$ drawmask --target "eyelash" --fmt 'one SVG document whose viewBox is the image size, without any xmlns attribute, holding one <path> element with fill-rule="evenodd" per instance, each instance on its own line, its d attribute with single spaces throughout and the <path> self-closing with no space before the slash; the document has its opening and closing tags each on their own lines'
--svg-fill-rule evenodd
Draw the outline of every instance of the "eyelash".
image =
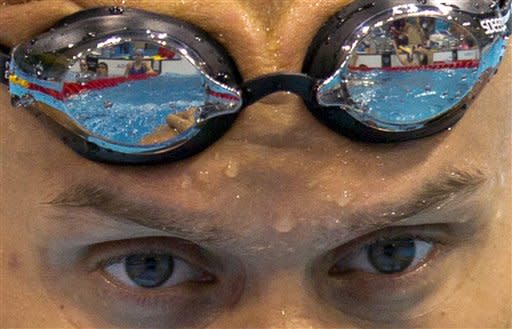
<svg viewBox="0 0 512 329">
<path fill-rule="evenodd" d="M 455 243 L 444 225 L 420 225 L 412 227 L 392 227 L 360 238 L 350 243 L 336 248 L 328 258 L 332 265 L 328 270 L 328 275 L 335 278 L 343 276 L 347 274 L 360 275 L 365 275 L 375 277 L 382 277 L 386 279 L 400 278 L 405 276 L 414 271 L 427 265 L 433 261 L 439 256 L 448 251 L 448 247 Z M 402 271 L 394 273 L 381 273 L 377 271 L 366 271 L 358 267 L 350 268 L 348 267 L 355 264 L 354 258 L 365 257 L 367 262 L 371 263 L 368 257 L 368 248 L 372 245 L 380 241 L 390 241 L 396 239 L 409 239 L 415 241 L 416 248 L 418 243 L 430 244 L 429 251 L 418 259 L 415 259 L 407 268 Z"/>
<path fill-rule="evenodd" d="M 349 272 L 360 272 L 369 273 L 377 275 L 403 275 L 425 265 L 437 254 L 439 247 L 438 242 L 419 237 L 414 237 L 405 235 L 391 238 L 382 237 L 369 242 L 358 249 L 339 259 L 329 271 L 329 275 L 334 276 L 339 276 Z M 386 242 L 390 244 L 394 241 L 401 241 L 408 240 L 413 241 L 414 250 L 414 254 L 413 258 L 407 266 L 402 270 L 398 270 L 391 273 L 386 273 L 379 270 L 370 258 L 370 249 L 379 243 Z"/>
<path fill-rule="evenodd" d="M 186 282 L 209 283 L 213 283 L 215 279 L 212 275 L 205 271 L 198 269 L 194 266 L 192 266 L 182 259 L 174 256 L 170 252 L 136 251 L 135 252 L 119 257 L 109 259 L 100 267 L 100 271 L 114 280 L 129 287 L 137 289 L 161 289 L 178 285 Z M 149 257 L 147 256 L 168 256 L 172 261 L 173 266 L 169 273 L 169 277 L 162 282 L 153 287 L 144 287 L 137 284 L 134 279 L 130 278 L 127 267 L 127 259 L 137 255 Z M 182 277 L 194 277 L 191 279 L 186 279 Z M 174 284 L 170 282 L 175 281 Z"/>
<path fill-rule="evenodd" d="M 103 243 L 92 247 L 88 254 L 86 263 L 88 271 L 92 274 L 96 274 L 125 293 L 137 295 L 138 299 L 142 297 L 146 304 L 146 298 L 153 297 L 162 297 L 171 292 L 177 290 L 188 289 L 192 286 L 196 288 L 208 286 L 217 282 L 217 277 L 202 258 L 197 246 L 194 246 L 188 243 L 176 242 L 167 238 L 154 237 L 156 238 L 150 238 L 138 239 Z M 169 282 L 173 279 L 176 273 L 173 268 L 169 277 L 160 285 L 150 288 L 146 288 L 141 286 L 137 286 L 135 282 L 127 283 L 126 280 L 130 280 L 126 271 L 125 261 L 128 257 L 135 255 L 151 255 L 170 256 L 176 266 L 183 267 L 189 267 L 185 269 L 180 268 L 181 274 L 190 275 L 192 279 L 181 280 L 169 286 Z M 116 271 L 122 277 L 116 277 Z"/>
</svg>

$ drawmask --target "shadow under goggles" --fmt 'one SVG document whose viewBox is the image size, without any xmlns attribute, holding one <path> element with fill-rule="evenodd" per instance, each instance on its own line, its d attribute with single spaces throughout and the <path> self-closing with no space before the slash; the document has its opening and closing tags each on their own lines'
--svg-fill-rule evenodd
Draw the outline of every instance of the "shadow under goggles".
<svg viewBox="0 0 512 329">
<path fill-rule="evenodd" d="M 459 120 L 476 94 L 496 71 L 505 50 L 510 29 L 510 1 L 426 1 L 381 0 L 377 1 L 356 1 L 344 8 L 324 24 L 310 46 L 301 73 L 275 73 L 243 82 L 234 62 L 224 48 L 203 31 L 183 21 L 135 9 L 113 7 L 86 10 L 65 18 L 47 32 L 0 56 L 6 64 L 5 77 L 14 104 L 37 110 L 55 123 L 65 142 L 76 151 L 90 159 L 118 163 L 148 163 L 180 159 L 195 154 L 210 145 L 226 131 L 243 108 L 274 92 L 285 91 L 300 95 L 311 113 L 328 127 L 348 137 L 368 142 L 398 142 L 427 136 L 448 128 Z"/>
</svg>

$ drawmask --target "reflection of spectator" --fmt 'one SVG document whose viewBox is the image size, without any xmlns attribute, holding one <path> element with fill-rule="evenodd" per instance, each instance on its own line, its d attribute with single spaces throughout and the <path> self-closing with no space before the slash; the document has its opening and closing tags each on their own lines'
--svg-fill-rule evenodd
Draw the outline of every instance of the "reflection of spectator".
<svg viewBox="0 0 512 329">
<path fill-rule="evenodd" d="M 133 57 L 134 61 L 131 63 L 127 64 L 126 70 L 125 73 L 126 76 L 144 74 L 153 74 L 155 73 L 149 64 L 143 61 L 144 54 L 144 50 L 142 49 L 137 49 L 134 54 Z"/>
<path fill-rule="evenodd" d="M 418 18 L 408 20 L 402 19 L 392 23 L 389 31 L 391 35 L 394 49 L 398 59 L 402 65 L 406 66 L 415 65 L 426 65 L 430 62 L 429 58 L 430 54 L 428 48 L 425 46 L 428 39 L 426 29 L 430 28 L 429 21 L 424 21 L 422 26 L 422 21 Z M 423 30 L 423 25 L 425 26 L 425 30 Z"/>
<path fill-rule="evenodd" d="M 85 59 L 81 59 L 83 60 L 80 60 L 80 72 L 77 73 L 75 77 L 77 82 L 86 82 L 94 78 L 95 76 L 94 72 L 91 71 L 87 62 Z"/>
<path fill-rule="evenodd" d="M 89 68 L 88 64 L 86 60 L 81 60 L 80 63 L 80 73 L 85 73 L 89 72 Z"/>
<path fill-rule="evenodd" d="M 474 49 L 475 47 L 475 43 L 472 37 L 468 36 L 464 37 L 459 46 L 460 49 L 467 50 Z"/>
<path fill-rule="evenodd" d="M 103 62 L 99 62 L 96 71 L 96 76 L 99 78 L 103 78 L 108 77 L 108 67 L 107 63 Z"/>
<path fill-rule="evenodd" d="M 393 45 L 398 59 L 403 66 L 420 65 L 427 65 L 429 62 L 429 50 L 424 47 L 420 44 L 412 45 L 408 43 L 408 36 L 402 35 L 397 38 L 397 40 L 393 40 Z M 406 55 L 404 60 L 402 55 Z"/>
</svg>

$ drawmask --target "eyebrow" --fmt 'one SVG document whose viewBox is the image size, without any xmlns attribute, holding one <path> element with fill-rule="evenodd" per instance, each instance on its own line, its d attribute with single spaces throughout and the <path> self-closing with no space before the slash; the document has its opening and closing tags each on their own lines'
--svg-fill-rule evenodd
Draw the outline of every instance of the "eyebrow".
<svg viewBox="0 0 512 329">
<path fill-rule="evenodd" d="M 103 185 L 88 183 L 79 183 L 59 193 L 55 198 L 48 202 L 41 202 L 42 205 L 70 208 L 88 208 L 98 211 L 114 221 L 129 224 L 134 224 L 176 235 L 178 237 L 187 238 L 194 241 L 211 243 L 229 240 L 233 235 L 215 226 L 204 224 L 212 218 L 214 214 L 169 207 L 164 209 L 150 202 L 128 198 L 122 193 Z"/>
<path fill-rule="evenodd" d="M 208 224 L 209 220 L 219 215 L 178 208 L 162 208 L 147 201 L 135 200 L 126 197 L 123 193 L 102 185 L 87 183 L 79 183 L 63 191 L 50 201 L 42 204 L 68 208 L 90 208 L 106 215 L 114 221 L 131 224 L 135 224 L 173 234 L 181 238 L 188 239 L 195 242 L 214 243 L 236 240 L 240 238 L 226 228 Z M 478 169 L 465 170 L 451 169 L 442 172 L 422 185 L 408 200 L 401 204 L 386 204 L 378 206 L 373 212 L 361 211 L 350 217 L 358 219 L 342 224 L 339 229 L 352 232 L 371 231 L 383 228 L 405 219 L 436 208 L 456 198 L 467 197 L 477 192 L 485 183 L 488 179 L 484 172 Z"/>
<path fill-rule="evenodd" d="M 349 229 L 354 231 L 372 228 L 376 229 L 380 229 L 420 214 L 436 209 L 438 210 L 447 206 L 454 200 L 466 199 L 475 194 L 483 187 L 488 180 L 488 176 L 481 170 L 477 168 L 473 168 L 464 170 L 456 168 L 453 168 L 441 171 L 438 175 L 426 181 L 420 188 L 413 192 L 410 198 L 401 204 L 383 204 L 376 208 L 376 212 L 360 212 L 357 216 L 360 220 L 350 224 Z"/>
</svg>

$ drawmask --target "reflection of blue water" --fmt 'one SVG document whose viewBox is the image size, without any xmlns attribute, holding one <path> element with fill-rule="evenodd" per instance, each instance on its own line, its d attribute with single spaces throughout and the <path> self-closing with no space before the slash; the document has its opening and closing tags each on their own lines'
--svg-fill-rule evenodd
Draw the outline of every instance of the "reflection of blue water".
<svg viewBox="0 0 512 329">
<path fill-rule="evenodd" d="M 73 96 L 65 103 L 68 114 L 94 135 L 119 143 L 128 144 L 137 144 L 141 138 L 153 132 L 156 128 L 166 124 L 166 117 L 170 114 L 185 110 L 191 106 L 198 106 L 204 104 L 205 93 L 200 76 L 180 76 L 169 74 L 165 74 L 145 80 L 126 82 L 112 88 L 91 91 Z"/>
<path fill-rule="evenodd" d="M 350 72 L 348 90 L 354 101 L 361 105 L 362 110 L 359 114 L 363 116 L 369 116 L 385 125 L 386 123 L 397 124 L 415 124 L 432 118 L 447 111 L 469 92 L 477 78 L 476 69 L 441 69 L 437 70 L 397 71 L 383 71 L 375 70 L 368 72 Z"/>
<path fill-rule="evenodd" d="M 502 38 L 498 38 L 488 48 L 483 50 L 479 68 L 456 69 L 417 70 L 413 71 L 389 71 L 375 70 L 364 72 L 346 72 L 347 88 L 352 100 L 359 104 L 359 108 L 350 113 L 361 120 L 371 119 L 378 122 L 379 126 L 392 128 L 396 124 L 411 125 L 412 128 L 448 111 L 462 99 L 473 87 L 482 73 L 488 69 L 497 67 L 505 49 L 506 41 Z"/>
</svg>

